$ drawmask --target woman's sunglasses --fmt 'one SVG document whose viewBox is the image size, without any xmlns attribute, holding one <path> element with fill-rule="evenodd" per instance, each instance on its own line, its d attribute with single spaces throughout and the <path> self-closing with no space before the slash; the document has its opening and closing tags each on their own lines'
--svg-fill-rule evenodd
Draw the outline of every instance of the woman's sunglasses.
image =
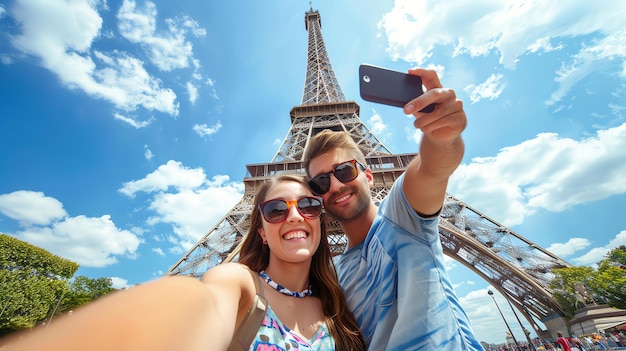
<svg viewBox="0 0 626 351">
<path fill-rule="evenodd" d="M 355 159 L 336 165 L 331 171 L 317 175 L 311 179 L 308 183 L 312 191 L 318 195 L 322 195 L 328 192 L 330 188 L 330 175 L 333 174 L 337 180 L 343 183 L 349 182 L 355 179 L 358 175 L 358 171 L 357 164 L 363 171 L 367 168 Z"/>
<path fill-rule="evenodd" d="M 287 201 L 280 199 L 274 199 L 263 202 L 259 206 L 260 211 L 265 220 L 270 223 L 279 223 L 284 221 L 287 219 L 289 212 L 291 206 L 295 206 L 301 216 L 307 219 L 314 219 L 320 217 L 323 208 L 322 203 L 322 198 L 315 196 L 308 196 L 295 200 Z"/>
</svg>

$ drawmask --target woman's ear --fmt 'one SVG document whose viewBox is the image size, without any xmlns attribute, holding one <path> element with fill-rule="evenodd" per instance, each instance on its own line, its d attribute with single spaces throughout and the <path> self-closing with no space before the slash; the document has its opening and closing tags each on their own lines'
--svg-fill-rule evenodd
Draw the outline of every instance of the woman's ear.
<svg viewBox="0 0 626 351">
<path fill-rule="evenodd" d="M 267 241 L 264 229 L 259 227 L 258 232 L 262 240 L 263 244 L 267 244 Z"/>
</svg>

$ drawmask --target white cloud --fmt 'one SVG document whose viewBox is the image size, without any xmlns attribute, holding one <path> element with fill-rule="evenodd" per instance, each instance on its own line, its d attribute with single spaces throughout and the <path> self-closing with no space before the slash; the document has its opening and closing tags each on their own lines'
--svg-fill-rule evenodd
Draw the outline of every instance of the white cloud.
<svg viewBox="0 0 626 351">
<path fill-rule="evenodd" d="M 189 97 L 189 101 L 192 103 L 190 104 L 194 104 L 198 97 L 198 88 L 192 83 L 187 81 L 186 86 Z"/>
<path fill-rule="evenodd" d="M 205 187 L 197 189 L 186 189 L 173 193 L 159 193 L 155 195 L 148 208 L 157 214 L 148 219 L 148 224 L 166 223 L 171 224 L 174 232 L 177 236 L 177 240 L 183 249 L 187 250 L 197 243 L 200 238 L 225 215 L 230 208 L 240 201 L 243 196 L 242 184 L 236 183 L 229 183 L 227 176 L 225 179 L 213 178 L 217 181 Z"/>
<path fill-rule="evenodd" d="M 111 277 L 108 279 L 111 279 L 112 283 L 112 287 L 115 289 L 122 289 L 130 287 L 127 280 L 119 277 Z"/>
<path fill-rule="evenodd" d="M 622 105 L 613 104 L 609 104 L 608 106 L 611 111 L 612 115 L 619 116 L 623 116 L 623 112 L 626 111 L 626 106 Z"/>
<path fill-rule="evenodd" d="M 472 103 L 476 103 L 483 99 L 487 99 L 492 100 L 500 96 L 504 89 L 504 85 L 502 82 L 503 74 L 492 74 L 484 83 L 477 85 L 472 84 L 466 87 L 464 91 L 470 95 L 470 99 Z"/>
<path fill-rule="evenodd" d="M 22 29 L 22 34 L 13 38 L 13 44 L 25 52 L 41 55 L 53 68 L 66 56 L 68 50 L 83 53 L 88 51 L 93 41 L 97 36 L 102 26 L 102 19 L 93 6 L 94 2 L 88 1 L 42 0 L 18 0 L 11 11 L 14 18 L 20 22 Z"/>
<path fill-rule="evenodd" d="M 386 125 L 379 114 L 374 110 L 373 109 L 373 114 L 368 121 L 368 123 L 370 126 L 371 132 L 376 135 L 379 135 L 387 131 L 387 127 Z"/>
<path fill-rule="evenodd" d="M 154 120 L 153 118 L 150 119 L 146 121 L 138 121 L 134 118 L 125 116 L 119 113 L 114 113 L 114 118 L 130 125 L 137 129 L 143 128 L 151 124 Z"/>
<path fill-rule="evenodd" d="M 141 241 L 136 235 L 129 231 L 118 229 L 111 219 L 109 215 L 104 215 L 98 218 L 81 216 L 69 217 L 54 223 L 49 227 L 28 227 L 15 233 L 15 236 L 34 245 L 41 247 L 55 254 L 75 262 L 84 267 L 104 267 L 118 262 L 116 255 L 123 255 L 133 259 Z"/>
<path fill-rule="evenodd" d="M 568 257 L 586 248 L 591 244 L 588 239 L 584 238 L 571 238 L 565 243 L 554 243 L 545 249 L 559 257 Z"/>
<path fill-rule="evenodd" d="M 383 17 L 378 26 L 386 33 L 389 42 L 387 50 L 391 57 L 421 64 L 432 55 L 433 49 L 440 44 L 454 46 L 457 54 L 468 53 L 472 56 L 485 55 L 496 50 L 500 55 L 500 63 L 507 67 L 512 68 L 518 58 L 526 52 L 548 51 L 556 49 L 550 42 L 550 38 L 562 38 L 597 33 L 619 33 L 622 29 L 622 19 L 626 17 L 626 8 L 619 2 L 603 2 L 602 6 L 587 2 L 561 3 L 544 0 L 516 1 L 464 0 L 444 3 L 434 0 L 421 1 L 416 3 L 412 0 L 396 0 L 394 8 Z M 625 36 L 623 32 L 617 36 Z"/>
<path fill-rule="evenodd" d="M 605 245 L 591 248 L 582 255 L 570 259 L 572 264 L 577 265 L 591 266 L 604 259 L 606 254 L 610 251 L 622 245 L 626 245 L 626 230 L 623 230 Z M 582 251 L 590 247 L 592 243 L 588 238 L 571 238 L 565 243 L 554 243 L 545 249 L 559 257 L 571 257 L 575 255 L 579 255 Z"/>
<path fill-rule="evenodd" d="M 483 0 L 461 0 L 452 2 L 401 0 L 395 0 L 394 8 L 383 16 L 378 26 L 386 35 L 388 42 L 387 53 L 394 60 L 400 59 L 423 66 L 438 47 L 453 47 L 455 55 L 468 54 L 473 57 L 495 53 L 500 55 L 499 63 L 506 68 L 513 69 L 525 54 L 538 54 L 567 48 L 563 43 L 573 37 L 589 37 L 582 47 L 570 49 L 580 51 L 564 62 L 555 79 L 560 85 L 545 104 L 554 106 L 582 79 L 599 70 L 603 69 L 610 60 L 618 60 L 622 68 L 616 73 L 626 78 L 626 32 L 623 28 L 623 20 L 626 16 L 626 7 L 620 2 L 603 1 L 601 5 L 590 2 L 557 2 L 546 0 L 528 0 L 524 1 L 510 0 L 499 1 Z"/>
<path fill-rule="evenodd" d="M 137 9 L 135 1 L 129 0 L 124 1 L 117 15 L 119 23 L 119 30 L 123 37 L 134 43 L 138 43 L 146 46 L 150 61 L 161 70 L 168 71 L 178 68 L 186 68 L 193 59 L 192 44 L 186 40 L 187 30 L 192 28 L 192 33 L 197 36 L 203 36 L 206 32 L 198 27 L 197 23 L 189 18 L 179 19 L 166 19 L 167 31 L 163 33 L 157 33 L 156 24 L 157 12 L 156 5 L 148 0 L 142 10 Z"/>
<path fill-rule="evenodd" d="M 535 138 L 514 146 L 503 148 L 495 157 L 474 158 L 470 164 L 462 164 L 451 177 L 449 192 L 484 213 L 490 213 L 491 217 L 508 226 L 512 226 L 521 223 L 525 217 L 540 209 L 558 212 L 579 204 L 604 199 L 610 196 L 626 192 L 626 124 L 617 127 L 598 131 L 596 136 L 577 141 L 550 133 L 540 134 Z"/>
<path fill-rule="evenodd" d="M 420 145 L 423 137 L 423 133 L 420 130 L 413 127 L 405 127 L 405 132 L 407 136 L 407 140 L 412 141 L 414 141 L 416 145 Z"/>
<path fill-rule="evenodd" d="M 116 51 L 107 53 L 90 50 L 94 41 L 99 37 L 103 22 L 95 6 L 107 6 L 97 1 L 83 0 L 72 1 L 56 0 L 18 0 L 10 13 L 18 23 L 21 33 L 12 37 L 12 43 L 18 50 L 41 59 L 41 65 L 56 74 L 64 85 L 73 89 L 80 89 L 91 96 L 111 102 L 118 108 L 129 112 L 140 107 L 150 110 L 155 110 L 172 115 L 178 115 L 178 105 L 175 101 L 176 95 L 171 89 L 161 88 L 161 81 L 153 77 L 145 70 L 141 61 L 125 53 Z"/>
<path fill-rule="evenodd" d="M 203 136 L 207 136 L 212 135 L 216 133 L 220 130 L 222 126 L 220 121 L 219 121 L 214 125 L 208 128 L 207 124 L 203 124 L 199 125 L 197 124 L 193 126 L 193 129 L 198 135 Z"/>
<path fill-rule="evenodd" d="M 154 155 L 147 145 L 144 145 L 145 153 L 144 151 L 144 156 L 149 162 L 154 156 Z"/>
<path fill-rule="evenodd" d="M 184 167 L 181 162 L 170 160 L 166 164 L 159 166 L 159 168 L 142 179 L 134 181 L 130 181 L 123 184 L 123 186 L 119 191 L 125 195 L 132 197 L 135 193 L 140 191 L 150 193 L 160 191 L 164 191 L 171 187 L 179 189 L 190 189 L 200 187 L 205 181 L 205 172 L 200 168 L 192 169 Z"/>
<path fill-rule="evenodd" d="M 5 7 L 1 4 L 0 5 L 0 19 L 1 19 L 5 16 L 6 12 L 6 11 Z"/>
<path fill-rule="evenodd" d="M 84 267 L 103 267 L 117 262 L 117 256 L 122 255 L 133 258 L 141 241 L 138 236 L 129 231 L 118 229 L 108 214 L 97 218 L 83 216 L 69 217 L 61 202 L 40 192 L 22 190 L 7 194 L 0 195 L 0 212 L 19 222 L 21 229 L 13 235 L 29 243 L 47 250 L 54 254 L 73 261 Z"/>
<path fill-rule="evenodd" d="M 558 89 L 552 93 L 550 99 L 546 101 L 547 105 L 551 106 L 562 100 L 571 89 L 580 81 L 594 72 L 600 70 L 609 61 L 615 59 L 622 59 L 622 71 L 618 73 L 623 77 L 626 78 L 626 44 L 626 32 L 622 31 L 610 33 L 605 37 L 592 43 L 591 45 L 583 47 L 569 62 L 564 62 L 561 68 L 557 73 L 556 81 L 559 85 Z"/>
<path fill-rule="evenodd" d="M 446 271 L 450 271 L 454 269 L 457 265 L 459 262 L 454 258 L 444 255 L 444 260 L 443 258 L 445 269 L 446 267 Z"/>
<path fill-rule="evenodd" d="M 140 106 L 148 110 L 155 110 L 177 116 L 179 112 L 179 104 L 175 102 L 176 94 L 170 89 L 160 88 L 161 82 L 158 78 L 152 77 L 145 69 L 141 61 L 126 54 L 115 51 L 109 54 L 95 51 L 94 56 L 106 67 L 93 72 L 91 77 L 85 77 L 84 81 L 78 81 L 87 92 L 94 95 L 103 97 L 112 102 L 119 108 L 129 111 L 134 110 Z"/>
<path fill-rule="evenodd" d="M 43 226 L 48 225 L 54 221 L 65 217 L 68 215 L 61 202 L 54 198 L 46 196 L 41 192 L 22 190 L 0 195 L 0 212 L 9 217 L 19 222 L 23 225 L 38 225 Z"/>
<path fill-rule="evenodd" d="M 596 263 L 601 260 L 605 259 L 605 255 L 610 251 L 618 247 L 626 244 L 626 230 L 619 232 L 606 246 L 600 247 L 596 247 L 592 249 L 588 252 L 581 256 L 573 259 L 573 262 L 578 265 L 591 265 Z"/>
<path fill-rule="evenodd" d="M 162 165 L 142 179 L 125 183 L 119 191 L 124 194 L 131 197 L 136 193 L 140 191 L 151 194 L 148 209 L 154 213 L 147 221 L 147 225 L 156 225 L 160 223 L 170 224 L 175 235 L 168 237 L 168 241 L 176 245 L 175 253 L 179 253 L 192 247 L 210 227 L 216 224 L 227 212 L 234 205 L 242 199 L 244 187 L 242 183 L 230 182 L 228 176 L 215 176 L 210 180 L 206 178 L 204 171 L 200 168 L 192 169 L 184 167 L 180 162 L 168 161 L 166 165 Z"/>
<path fill-rule="evenodd" d="M 215 89 L 211 89 L 210 93 L 209 94 L 213 99 L 218 100 L 219 100 L 219 97 L 216 90 Z"/>
<path fill-rule="evenodd" d="M 161 256 L 165 256 L 165 254 L 161 248 L 153 248 L 152 251 L 158 255 Z"/>
</svg>

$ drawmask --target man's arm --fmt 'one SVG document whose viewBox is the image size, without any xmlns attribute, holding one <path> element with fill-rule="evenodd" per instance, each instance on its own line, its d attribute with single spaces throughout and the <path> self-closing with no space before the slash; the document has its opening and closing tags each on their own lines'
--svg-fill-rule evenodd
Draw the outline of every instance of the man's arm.
<svg viewBox="0 0 626 351">
<path fill-rule="evenodd" d="M 420 154 L 408 165 L 403 185 L 404 192 L 412 206 L 420 215 L 427 216 L 436 214 L 442 207 L 449 177 L 459 165 L 463 157 L 464 151 L 464 144 L 460 134 L 467 126 L 467 121 L 462 102 L 456 99 L 456 93 L 451 89 L 443 88 L 435 71 L 420 69 L 409 70 L 409 73 L 421 76 L 426 92 L 421 96 L 408 103 L 404 108 L 404 112 L 415 116 L 414 126 L 423 132 L 423 137 L 420 147 Z M 422 113 L 418 111 L 432 103 L 436 103 L 436 109 L 430 113 Z"/>
</svg>

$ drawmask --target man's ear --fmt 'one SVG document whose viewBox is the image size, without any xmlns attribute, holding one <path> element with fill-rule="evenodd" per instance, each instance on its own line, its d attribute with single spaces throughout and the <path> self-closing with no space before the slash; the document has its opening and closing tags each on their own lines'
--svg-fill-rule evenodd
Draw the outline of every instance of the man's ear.
<svg viewBox="0 0 626 351">
<path fill-rule="evenodd" d="M 368 186 L 369 184 L 370 188 L 374 186 L 374 178 L 372 170 L 368 167 L 364 172 L 366 177 L 368 181 Z"/>
</svg>

